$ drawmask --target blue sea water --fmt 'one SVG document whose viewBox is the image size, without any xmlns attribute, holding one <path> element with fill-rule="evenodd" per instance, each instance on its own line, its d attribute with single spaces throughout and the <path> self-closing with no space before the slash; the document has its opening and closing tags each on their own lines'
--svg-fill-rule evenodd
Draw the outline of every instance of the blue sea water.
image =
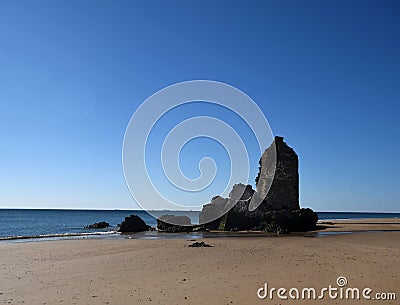
<svg viewBox="0 0 400 305">
<path fill-rule="evenodd" d="M 123 221 L 125 217 L 130 215 L 135 214 L 142 218 L 147 224 L 154 227 L 157 225 L 156 218 L 141 210 L 71 210 L 49 209 L 0 209 L 0 238 L 20 236 L 28 236 L 72 234 L 100 232 L 110 232 L 117 229 L 117 226 Z M 111 227 L 104 229 L 84 229 L 85 226 L 100 221 L 105 221 L 109 223 Z M 198 212 L 184 212 L 192 219 L 192 223 L 198 223 Z M 155 211 L 154 214 L 158 217 L 164 214 L 168 214 L 168 211 Z"/>
<path fill-rule="evenodd" d="M 156 227 L 156 218 L 141 210 L 70 210 L 48 209 L 0 209 L 0 240 L 8 237 L 25 236 L 54 235 L 62 235 L 101 232 L 111 232 L 116 230 L 118 224 L 122 222 L 126 216 L 133 214 L 140 216 L 148 225 Z M 341 212 L 318 212 L 319 220 L 340 219 L 381 218 L 400 218 L 400 213 L 363 213 Z M 106 229 L 84 229 L 84 226 L 101 221 L 105 221 L 110 223 L 111 227 Z M 198 211 L 193 211 L 189 212 L 183 212 L 192 219 L 192 223 L 198 223 Z M 156 211 L 152 213 L 158 217 L 164 214 L 168 214 L 168 211 Z"/>
<path fill-rule="evenodd" d="M 326 220 L 333 219 L 337 220 L 342 219 L 363 219 L 384 218 L 400 218 L 400 213 L 388 213 L 358 212 L 317 212 L 320 221 L 321 220 Z"/>
</svg>

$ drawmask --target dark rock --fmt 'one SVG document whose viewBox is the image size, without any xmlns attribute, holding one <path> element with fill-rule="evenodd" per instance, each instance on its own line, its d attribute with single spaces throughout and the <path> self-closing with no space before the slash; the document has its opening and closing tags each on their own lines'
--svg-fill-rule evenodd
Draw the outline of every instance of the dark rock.
<svg viewBox="0 0 400 305">
<path fill-rule="evenodd" d="M 199 215 L 199 222 L 206 225 L 205 227 L 212 230 L 230 230 L 233 228 L 240 229 L 238 230 L 245 229 L 239 224 L 243 221 L 241 219 L 249 216 L 254 217 L 248 208 L 251 200 L 255 192 L 250 185 L 245 185 L 240 183 L 234 185 L 232 190 L 229 195 L 229 198 L 225 198 L 218 196 L 213 197 L 211 202 L 203 207 L 202 211 Z M 256 224 L 259 224 L 260 216 L 258 220 L 254 220 Z"/>
<path fill-rule="evenodd" d="M 119 232 L 125 232 L 123 233 L 130 232 L 137 232 L 148 231 L 150 228 L 139 216 L 135 215 L 131 215 L 127 217 L 125 217 L 125 219 L 121 224 L 119 230 Z"/>
<path fill-rule="evenodd" d="M 164 231 L 168 233 L 190 232 L 193 231 L 194 226 L 191 223 L 191 219 L 187 216 L 180 216 L 172 215 L 166 214 L 168 215 L 163 215 L 158 219 L 157 220 L 157 229 L 160 231 Z"/>
<path fill-rule="evenodd" d="M 265 231 L 282 233 L 291 232 L 302 232 L 304 231 L 315 230 L 318 219 L 318 216 L 315 212 L 308 208 L 303 209 L 291 210 L 269 211 L 264 214 L 260 228 L 260 229 Z"/>
<path fill-rule="evenodd" d="M 282 210 L 299 210 L 299 196 L 298 157 L 294 150 L 284 142 L 282 137 L 275 137 L 274 144 L 265 150 L 259 162 L 260 166 L 258 175 L 256 178 L 257 192 L 253 191 L 250 185 L 245 186 L 242 184 L 235 185 L 230 195 L 230 200 L 239 200 L 234 206 L 227 214 L 225 224 L 225 230 L 250 230 L 259 226 L 264 219 L 264 214 L 269 211 Z M 250 203 L 253 196 L 258 196 L 259 200 L 264 199 L 257 209 L 250 211 Z M 276 160 L 276 167 L 274 172 L 269 163 Z M 243 194 L 241 198 L 237 198 L 238 194 Z"/>
<path fill-rule="evenodd" d="M 107 222 L 103 221 L 99 222 L 97 222 L 93 224 L 88 225 L 83 228 L 87 229 L 97 229 L 106 228 L 110 226 L 111 225 Z"/>
<path fill-rule="evenodd" d="M 298 162 L 298 157 L 294 150 L 283 141 L 283 137 L 276 136 L 274 141 L 275 145 L 271 145 L 263 154 L 259 162 L 260 166 L 258 175 L 255 180 L 257 187 L 257 191 L 262 198 L 266 198 L 263 203 L 265 210 L 280 210 L 287 209 L 292 210 L 299 209 L 299 185 Z M 268 163 L 271 162 L 269 156 L 275 154 L 274 149 L 276 149 L 276 166 L 272 184 L 271 183 L 272 176 L 270 172 L 270 167 Z M 268 192 L 267 185 L 271 185 L 271 186 Z"/>
<path fill-rule="evenodd" d="M 196 242 L 188 246 L 191 247 L 212 247 L 211 245 L 207 244 L 204 242 Z"/>
<path fill-rule="evenodd" d="M 334 222 L 326 221 L 322 221 L 324 222 L 320 222 L 320 224 L 329 225 L 335 225 L 335 223 Z"/>
<path fill-rule="evenodd" d="M 211 230 L 217 230 L 219 229 L 224 230 L 224 224 L 221 224 L 221 215 L 226 214 L 228 210 L 227 207 L 228 199 L 218 196 L 212 198 L 210 203 L 203 206 L 203 208 L 199 215 L 199 224 L 206 224 L 205 227 Z"/>
<path fill-rule="evenodd" d="M 213 230 L 255 230 L 280 231 L 284 232 L 295 231 L 304 231 L 314 229 L 318 218 L 317 214 L 309 209 L 300 209 L 299 202 L 299 190 L 298 157 L 294 150 L 284 142 L 282 137 L 275 137 L 274 143 L 268 148 L 264 152 L 259 162 L 260 166 L 258 175 L 256 179 L 257 191 L 254 191 L 250 185 L 235 184 L 228 198 L 223 198 L 215 195 L 210 203 L 203 206 L 203 209 L 199 216 L 199 221 L 207 228 Z M 276 167 L 274 172 L 273 168 L 273 164 L 276 160 Z"/>
<path fill-rule="evenodd" d="M 209 232 L 210 230 L 205 227 L 201 225 L 199 226 L 197 226 L 193 228 L 193 232 Z"/>
<path fill-rule="evenodd" d="M 234 185 L 229 195 L 229 200 L 233 201 L 237 201 L 248 202 L 250 201 L 254 193 L 254 191 L 251 185 L 245 185 L 241 183 Z"/>
<path fill-rule="evenodd" d="M 245 230 L 249 230 L 260 225 L 264 211 L 261 207 L 253 211 L 248 210 L 252 198 L 255 194 L 255 192 L 250 185 L 236 184 L 233 188 L 228 199 L 220 197 L 212 201 L 211 203 L 204 206 L 202 211 L 199 216 L 200 223 L 204 223 L 207 218 L 216 215 L 221 215 L 221 211 L 229 211 L 216 219 L 203 225 L 206 228 L 213 230 L 225 230 L 230 231 Z"/>
<path fill-rule="evenodd" d="M 258 225 L 259 225 L 262 218 L 263 210 L 261 209 L 257 209 L 254 211 L 250 211 L 249 208 L 251 200 L 255 192 L 250 185 L 236 184 L 230 194 L 229 202 L 234 206 L 226 215 L 225 220 L 225 224 L 224 229 L 232 231 L 245 230 L 249 230 Z"/>
</svg>

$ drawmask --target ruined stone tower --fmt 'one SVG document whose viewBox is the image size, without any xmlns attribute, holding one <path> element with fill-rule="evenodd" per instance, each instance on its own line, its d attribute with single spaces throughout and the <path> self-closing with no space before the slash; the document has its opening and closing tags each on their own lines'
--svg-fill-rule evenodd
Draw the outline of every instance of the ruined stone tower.
<svg viewBox="0 0 400 305">
<path fill-rule="evenodd" d="M 284 142 L 282 137 L 276 136 L 274 141 L 275 147 L 272 145 L 265 150 L 259 162 L 260 166 L 258 175 L 255 180 L 256 182 L 256 189 L 260 196 L 265 199 L 263 203 L 264 209 L 269 210 L 299 209 L 299 185 L 298 162 L 298 157 L 295 151 Z M 270 155 L 275 153 L 273 149 L 276 149 L 276 161 L 275 174 L 271 173 L 271 168 L 268 164 L 272 158 L 269 158 Z M 266 186 L 271 185 L 269 191 Z M 272 186 L 271 184 L 271 179 L 273 179 Z"/>
<path fill-rule="evenodd" d="M 234 185 L 228 199 L 217 196 L 212 199 L 210 203 L 203 206 L 203 209 L 199 216 L 200 223 L 204 223 L 206 227 L 210 229 L 231 230 L 268 230 L 271 228 L 278 228 L 284 232 L 293 231 L 304 231 L 314 229 L 318 218 L 317 214 L 310 209 L 301 209 L 299 205 L 299 186 L 298 157 L 294 150 L 283 141 L 283 137 L 276 136 L 271 146 L 265 150 L 261 157 L 259 162 L 260 166 L 258 175 L 256 178 L 256 191 L 254 191 L 250 185 L 238 184 Z M 257 208 L 249 209 L 252 198 L 259 198 L 261 203 Z M 216 219 L 215 215 L 221 216 Z"/>
</svg>

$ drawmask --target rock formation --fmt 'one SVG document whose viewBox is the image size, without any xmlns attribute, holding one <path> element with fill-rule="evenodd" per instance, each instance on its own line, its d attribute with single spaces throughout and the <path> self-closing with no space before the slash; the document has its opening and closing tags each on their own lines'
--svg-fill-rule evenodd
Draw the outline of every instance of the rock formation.
<svg viewBox="0 0 400 305">
<path fill-rule="evenodd" d="M 191 219 L 187 216 L 179 216 L 166 214 L 157 219 L 157 229 L 160 231 L 164 231 L 168 233 L 188 232 L 193 231 L 193 227 L 191 223 Z"/>
<path fill-rule="evenodd" d="M 307 231 L 315 229 L 316 224 L 318 220 L 318 215 L 309 208 L 300 208 L 302 209 L 290 210 L 285 210 L 269 211 L 264 214 L 262 220 L 260 227 L 261 230 L 284 233 L 289 232 L 294 232 Z"/>
<path fill-rule="evenodd" d="M 219 217 L 217 216 L 225 214 L 227 204 L 229 199 L 218 196 L 212 198 L 210 203 L 203 206 L 203 208 L 199 216 L 199 223 L 206 224 L 205 227 L 212 230 L 219 230 L 217 229 L 224 230 L 225 228 L 225 224 L 224 217 Z"/>
<path fill-rule="evenodd" d="M 200 242 L 195 242 L 192 244 L 188 246 L 190 247 L 212 247 L 212 246 L 202 241 Z"/>
<path fill-rule="evenodd" d="M 283 232 L 290 231 L 304 231 L 314 228 L 318 219 L 317 215 L 311 209 L 300 209 L 299 202 L 299 190 L 298 157 L 294 150 L 283 141 L 283 137 L 275 137 L 274 144 L 265 150 L 259 162 L 260 166 L 258 175 L 256 179 L 257 191 L 254 191 L 250 185 L 235 184 L 228 198 L 223 198 L 218 196 L 214 197 L 210 203 L 203 206 L 203 209 L 199 216 L 200 223 L 206 223 L 205 227 L 210 229 L 231 230 L 268 230 L 275 229 Z M 249 209 L 251 198 L 265 198 L 258 207 L 252 211 Z M 223 214 L 224 211 L 229 211 L 217 219 L 213 216 Z M 276 161 L 275 173 L 274 174 L 272 162 Z M 268 185 L 271 186 L 268 192 Z M 206 220 L 213 220 L 209 222 Z"/>
<path fill-rule="evenodd" d="M 110 226 L 111 225 L 107 222 L 103 221 L 99 222 L 97 222 L 86 226 L 83 228 L 88 229 L 95 229 L 106 228 Z"/>
<path fill-rule="evenodd" d="M 258 175 L 255 180 L 256 181 L 257 191 L 264 200 L 267 210 L 299 209 L 299 185 L 298 162 L 298 157 L 294 150 L 283 141 L 283 137 L 275 136 L 275 147 L 272 145 L 264 152 L 259 162 L 260 166 Z M 272 149 L 276 149 L 276 164 L 275 173 L 273 177 L 272 184 L 269 190 L 267 188 L 268 182 L 272 180 L 271 174 L 267 171 L 272 167 L 267 165 L 270 160 L 269 155 L 273 153 Z"/>
<path fill-rule="evenodd" d="M 127 233 L 128 232 L 137 232 L 148 231 L 150 228 L 139 216 L 135 215 L 131 215 L 127 217 L 126 216 L 124 221 L 120 224 L 119 232 Z"/>
</svg>

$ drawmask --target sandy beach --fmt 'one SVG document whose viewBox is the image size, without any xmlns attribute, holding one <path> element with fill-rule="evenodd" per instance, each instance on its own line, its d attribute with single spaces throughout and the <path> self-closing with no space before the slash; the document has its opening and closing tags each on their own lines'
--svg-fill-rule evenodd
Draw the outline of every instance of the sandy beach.
<svg viewBox="0 0 400 305">
<path fill-rule="evenodd" d="M 341 1 L 106 1 L 54 1 L 0 0 L 0 305 L 370 305 L 400 305 L 400 140 L 400 0 Z"/>
<path fill-rule="evenodd" d="M 197 248 L 187 247 L 194 242 L 186 239 L 162 240 L 148 240 L 126 239 L 122 240 L 90 239 L 48 241 L 0 244 L 0 304 L 198 304 L 372 304 L 398 304 L 399 300 L 354 300 L 332 299 L 327 296 L 319 300 L 307 300 L 279 299 L 275 294 L 272 298 L 259 299 L 256 291 L 267 283 L 269 287 L 297 288 L 314 287 L 318 293 L 323 287 L 336 286 L 337 277 L 347 277 L 347 287 L 363 289 L 367 287 L 372 289 L 370 296 L 375 296 L 375 292 L 394 293 L 400 298 L 400 231 L 368 232 L 374 228 L 378 230 L 400 230 L 399 219 L 336 221 L 323 232 L 339 230 L 346 231 L 357 230 L 366 232 L 354 234 L 335 234 L 317 237 L 296 236 L 209 238 L 200 239 L 213 247 Z"/>
</svg>

